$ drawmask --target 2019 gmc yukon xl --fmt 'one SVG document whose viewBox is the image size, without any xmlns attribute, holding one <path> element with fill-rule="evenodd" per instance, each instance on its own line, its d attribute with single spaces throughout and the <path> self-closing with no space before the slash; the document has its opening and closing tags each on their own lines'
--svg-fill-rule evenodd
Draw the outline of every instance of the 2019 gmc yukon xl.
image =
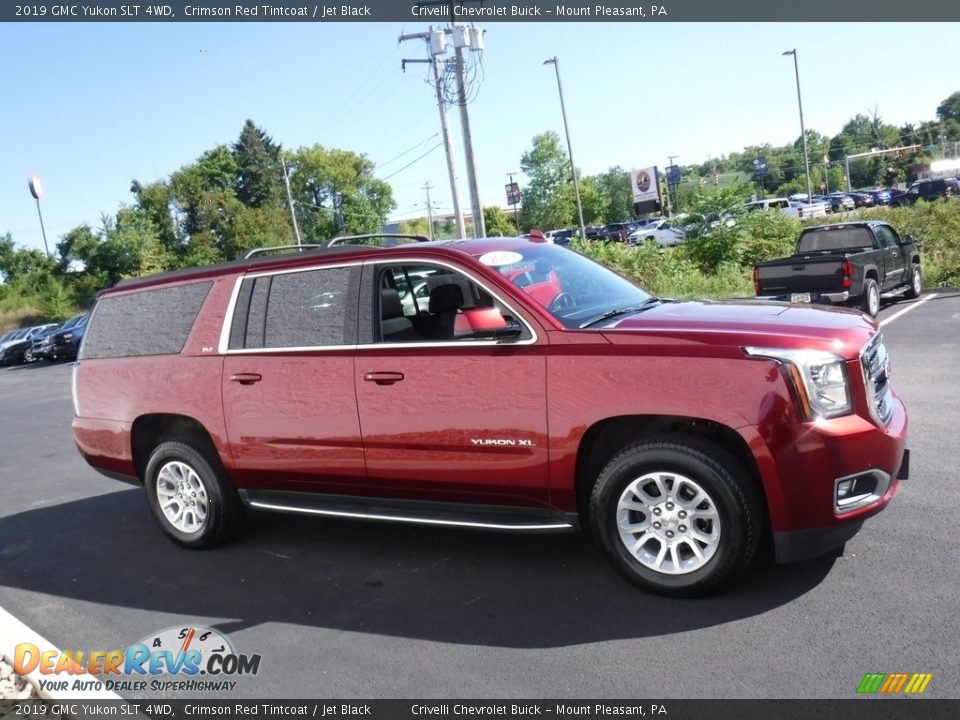
<svg viewBox="0 0 960 720">
<path fill-rule="evenodd" d="M 180 545 L 198 549 L 223 542 L 237 531 L 247 508 L 341 517 L 524 532 L 569 531 L 589 526 L 617 571 L 646 590 L 671 595 L 702 595 L 735 578 L 750 563 L 763 533 L 771 532 L 778 561 L 802 560 L 841 545 L 888 503 L 907 471 L 907 415 L 889 382 L 890 361 L 876 323 L 859 312 L 754 302 L 673 302 L 657 299 L 612 271 L 572 251 L 532 238 L 491 238 L 375 247 L 334 241 L 328 247 L 247 259 L 122 282 L 98 297 L 74 373 L 74 439 L 93 468 L 144 486 L 149 506 L 163 531 Z"/>
</svg>

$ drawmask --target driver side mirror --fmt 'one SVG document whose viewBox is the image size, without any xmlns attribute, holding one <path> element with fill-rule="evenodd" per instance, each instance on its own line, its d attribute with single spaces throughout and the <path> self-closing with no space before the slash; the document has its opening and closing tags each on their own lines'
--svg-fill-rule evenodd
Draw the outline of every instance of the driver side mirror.
<svg viewBox="0 0 960 720">
<path fill-rule="evenodd" d="M 523 331 L 523 327 L 516 319 L 504 317 L 498 308 L 494 307 L 487 308 L 475 308 L 463 311 L 456 317 L 455 335 L 459 338 L 488 338 L 503 340 L 519 337 Z"/>
</svg>

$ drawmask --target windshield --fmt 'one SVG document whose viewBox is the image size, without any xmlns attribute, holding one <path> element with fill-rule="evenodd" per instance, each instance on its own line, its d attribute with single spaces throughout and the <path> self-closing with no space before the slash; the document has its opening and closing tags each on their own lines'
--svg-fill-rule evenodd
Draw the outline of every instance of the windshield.
<svg viewBox="0 0 960 720">
<path fill-rule="evenodd" d="M 536 245 L 515 250 L 489 252 L 479 256 L 479 261 L 497 271 L 526 293 L 567 328 L 576 328 L 586 321 L 608 312 L 641 304 L 652 296 L 634 284 L 605 267 L 575 252 L 553 245 Z"/>
</svg>

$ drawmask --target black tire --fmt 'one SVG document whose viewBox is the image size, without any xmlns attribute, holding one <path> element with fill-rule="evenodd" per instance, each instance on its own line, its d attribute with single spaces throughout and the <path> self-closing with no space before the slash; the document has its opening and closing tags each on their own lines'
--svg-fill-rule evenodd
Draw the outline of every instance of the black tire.
<svg viewBox="0 0 960 720">
<path fill-rule="evenodd" d="M 590 498 L 589 515 L 591 529 L 614 568 L 629 581 L 645 590 L 656 594 L 679 597 L 691 597 L 710 593 L 742 574 L 756 553 L 763 523 L 761 492 L 754 481 L 732 455 L 708 441 L 681 435 L 667 435 L 649 438 L 629 445 L 612 458 L 598 476 Z M 676 517 L 687 517 L 682 512 L 674 513 L 674 508 L 692 507 L 679 502 L 672 506 L 667 500 L 692 500 L 683 494 L 689 491 L 690 483 L 698 485 L 708 498 L 692 508 L 690 517 L 701 508 L 715 511 L 718 524 L 714 530 L 713 521 L 693 520 L 709 533 L 716 532 L 717 538 L 707 560 L 690 558 L 693 540 L 678 535 L 694 529 L 677 526 L 677 540 L 670 541 L 652 528 L 630 536 L 643 542 L 636 556 L 621 537 L 620 522 L 653 523 L 657 507 L 652 512 L 625 510 L 623 516 L 617 508 L 622 496 L 628 496 L 634 481 L 656 476 L 662 472 L 665 478 L 674 477 L 672 486 L 661 504 L 674 516 L 667 519 L 667 513 L 655 516 L 665 520 L 661 527 L 677 522 Z M 666 547 L 666 543 L 686 543 L 687 560 L 694 565 L 688 569 L 658 571 L 641 561 L 639 556 L 649 551 L 649 542 Z M 684 562 L 678 549 L 679 566 Z"/>
<path fill-rule="evenodd" d="M 155 447 L 147 465 L 144 483 L 149 506 L 164 533 L 180 546 L 195 549 L 210 548 L 222 544 L 232 538 L 241 527 L 244 514 L 244 506 L 235 487 L 210 449 L 199 449 L 181 441 L 166 441 Z M 185 466 L 191 470 L 202 485 L 206 496 L 206 515 L 202 522 L 197 522 L 198 530 L 189 532 L 174 525 L 161 508 L 157 488 L 161 481 L 161 471 L 168 467 Z"/>
<path fill-rule="evenodd" d="M 864 280 L 862 293 L 859 299 L 859 306 L 869 317 L 875 317 L 879 311 L 880 307 L 879 287 L 874 279 L 870 278 Z"/>
<path fill-rule="evenodd" d="M 920 266 L 917 262 L 911 264 L 912 269 L 909 276 L 909 287 L 904 296 L 909 299 L 915 299 L 921 294 L 922 288 L 922 275 Z"/>
</svg>

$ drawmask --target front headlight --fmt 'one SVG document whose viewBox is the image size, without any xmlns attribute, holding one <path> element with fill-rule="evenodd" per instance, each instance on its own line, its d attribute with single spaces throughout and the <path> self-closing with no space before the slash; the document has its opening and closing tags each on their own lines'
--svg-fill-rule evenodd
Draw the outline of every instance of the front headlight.
<svg viewBox="0 0 960 720">
<path fill-rule="evenodd" d="M 824 351 L 783 349 L 779 348 L 745 347 L 744 351 L 748 356 L 773 359 L 783 364 L 791 378 L 801 401 L 801 408 L 807 419 L 835 417 L 851 413 L 852 409 L 849 380 L 845 361 L 838 355 Z"/>
</svg>

